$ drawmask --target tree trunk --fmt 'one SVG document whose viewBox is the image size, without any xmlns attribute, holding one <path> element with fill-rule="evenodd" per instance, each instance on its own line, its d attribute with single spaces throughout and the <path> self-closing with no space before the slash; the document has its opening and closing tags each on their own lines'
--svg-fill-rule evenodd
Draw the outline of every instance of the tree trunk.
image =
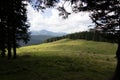
<svg viewBox="0 0 120 80">
<path fill-rule="evenodd" d="M 8 47 L 8 58 L 9 60 L 12 56 L 11 49 L 11 44 L 9 40 Z"/>
<path fill-rule="evenodd" d="M 17 55 L 16 54 L 16 41 L 15 34 L 14 32 L 13 43 L 13 58 L 15 59 Z"/>
<path fill-rule="evenodd" d="M 5 46 L 5 39 L 3 39 L 1 42 L 2 47 L 1 45 L 1 52 L 2 50 L 1 55 L 3 57 L 5 57 L 5 51 L 6 53 Z M 5 37 L 1 37 L 3 38 Z"/>
<path fill-rule="evenodd" d="M 17 57 L 16 52 L 16 45 L 15 44 L 17 43 L 13 44 L 13 58 L 15 59 Z"/>
<path fill-rule="evenodd" d="M 120 39 L 118 42 L 118 47 L 116 53 L 117 60 L 117 64 L 114 77 L 113 76 L 113 80 L 120 80 Z"/>
<path fill-rule="evenodd" d="M 4 57 L 5 57 L 5 51 L 6 53 L 4 46 L 2 49 L 1 56 Z"/>
<path fill-rule="evenodd" d="M 9 25 L 8 27 L 8 41 L 7 45 L 8 51 L 8 59 L 10 59 L 12 57 L 11 48 L 12 47 L 11 42 L 11 35 Z"/>
<path fill-rule="evenodd" d="M 1 37 L 0 35 L 1 40 L 0 40 L 1 52 L 2 50 L 1 55 L 3 57 L 5 57 L 5 55 L 6 49 L 5 51 L 6 45 L 5 47 L 6 42 L 5 44 L 6 38 L 4 37 L 6 37 L 5 33 L 6 34 L 4 27 L 6 26 L 2 25 L 1 26 L 1 31 L 0 29 L 1 33 Z"/>
</svg>

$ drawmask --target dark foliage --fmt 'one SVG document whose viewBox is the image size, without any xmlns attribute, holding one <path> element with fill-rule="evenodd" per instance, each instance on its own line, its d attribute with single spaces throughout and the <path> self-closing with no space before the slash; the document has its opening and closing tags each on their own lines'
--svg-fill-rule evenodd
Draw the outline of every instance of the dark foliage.
<svg viewBox="0 0 120 80">
<path fill-rule="evenodd" d="M 59 40 L 64 39 L 66 38 L 75 40 L 78 39 L 82 39 L 95 41 L 106 42 L 114 43 L 118 42 L 116 41 L 113 39 L 111 39 L 115 36 L 114 35 L 103 33 L 102 33 L 95 31 L 96 32 L 90 31 L 85 31 L 83 32 L 79 32 L 70 34 L 60 37 L 55 37 L 47 39 L 45 42 L 51 42 Z"/>
<path fill-rule="evenodd" d="M 11 48 L 12 50 L 13 48 L 13 57 L 16 58 L 16 49 L 18 44 L 17 41 L 20 40 L 24 40 L 22 41 L 27 42 L 29 39 L 29 35 L 28 30 L 29 26 L 27 22 L 26 7 L 27 4 L 26 4 L 24 0 L 0 0 L 0 28 L 1 26 L 0 31 L 0 45 L 1 55 L 4 56 L 5 56 L 5 51 L 6 47 L 8 51 L 7 50 L 8 54 L 8 58 L 11 58 L 12 56 Z"/>
</svg>

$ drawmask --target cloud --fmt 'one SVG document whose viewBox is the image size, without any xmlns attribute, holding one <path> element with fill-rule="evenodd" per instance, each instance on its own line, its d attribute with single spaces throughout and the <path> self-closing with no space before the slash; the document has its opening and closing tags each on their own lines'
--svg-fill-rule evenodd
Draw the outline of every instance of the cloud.
<svg viewBox="0 0 120 80">
<path fill-rule="evenodd" d="M 60 13 L 55 9 L 47 9 L 44 13 L 36 11 L 35 11 L 29 4 L 27 8 L 28 10 L 28 14 L 27 12 L 28 16 L 28 19 L 31 25 L 30 30 L 32 30 L 36 31 L 44 29 L 55 32 L 63 32 L 70 33 L 82 31 L 88 30 L 88 26 L 91 24 L 92 24 L 90 19 L 89 17 L 89 13 L 85 12 L 87 13 L 84 12 L 83 14 L 83 12 L 74 14 L 74 13 L 69 16 L 69 18 L 64 20 L 65 19 L 62 19 L 58 14 Z"/>
</svg>

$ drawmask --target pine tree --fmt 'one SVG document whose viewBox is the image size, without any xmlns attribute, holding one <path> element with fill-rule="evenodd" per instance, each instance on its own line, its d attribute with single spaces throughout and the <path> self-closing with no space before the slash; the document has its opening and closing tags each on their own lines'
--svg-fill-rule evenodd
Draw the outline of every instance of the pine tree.
<svg viewBox="0 0 120 80">
<path fill-rule="evenodd" d="M 29 26 L 27 22 L 26 7 L 27 3 L 23 0 L 2 0 L 0 4 L 1 4 L 0 6 L 1 6 L 0 8 L 1 12 L 0 16 L 1 22 L 0 22 L 2 26 L 1 31 L 2 31 L 4 32 L 1 32 L 0 37 L 1 37 L 1 41 L 4 39 L 6 39 L 3 41 L 5 41 L 4 43 L 5 47 L 2 45 L 0 47 L 3 48 L 8 47 L 7 48 L 8 52 L 8 58 L 11 58 L 12 56 L 11 48 L 12 49 L 13 47 L 13 53 L 14 53 L 13 57 L 16 58 L 16 51 L 17 45 L 18 40 L 24 40 L 22 41 L 27 42 L 29 39 L 29 35 L 28 31 Z M 2 43 L 2 42 L 0 42 L 1 45 Z M 3 49 L 2 52 L 4 52 Z M 5 18 L 2 17 L 4 16 Z M 4 31 L 2 30 L 6 30 Z M 5 25 L 2 25 L 3 24 Z"/>
</svg>

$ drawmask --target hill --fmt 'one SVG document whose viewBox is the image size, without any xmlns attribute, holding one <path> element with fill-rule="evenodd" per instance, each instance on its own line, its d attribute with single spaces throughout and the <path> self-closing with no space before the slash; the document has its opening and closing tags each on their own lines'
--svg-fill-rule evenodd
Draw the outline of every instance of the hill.
<svg viewBox="0 0 120 80">
<path fill-rule="evenodd" d="M 103 42 L 99 42 L 82 40 L 78 40 L 62 39 L 64 40 L 55 41 L 57 42 L 46 43 L 39 45 L 26 46 L 24 47 L 18 48 L 18 55 L 19 55 L 18 59 L 14 60 L 10 60 L 8 61 L 5 59 L 1 59 L 0 57 L 0 64 L 1 62 L 0 69 L 0 80 L 109 80 L 112 76 L 113 75 L 116 63 L 115 55 L 116 47 L 117 47 L 116 44 L 107 43 Z"/>
</svg>

